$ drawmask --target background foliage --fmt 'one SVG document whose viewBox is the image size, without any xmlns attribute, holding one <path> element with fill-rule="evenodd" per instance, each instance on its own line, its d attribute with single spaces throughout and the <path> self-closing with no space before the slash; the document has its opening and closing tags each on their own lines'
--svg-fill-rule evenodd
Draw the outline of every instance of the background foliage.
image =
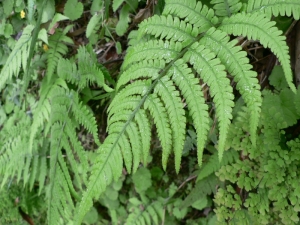
<svg viewBox="0 0 300 225">
<path fill-rule="evenodd" d="M 293 28 L 300 16 L 300 3 L 296 0 L 225 1 L 219 0 L 167 0 L 163 1 L 145 0 L 13 0 L 2 0 L 0 4 L 0 174 L 0 224 L 206 224 L 299 224 L 300 194 L 298 173 L 300 142 L 299 138 L 300 92 L 295 86 L 289 46 L 295 35 Z"/>
</svg>

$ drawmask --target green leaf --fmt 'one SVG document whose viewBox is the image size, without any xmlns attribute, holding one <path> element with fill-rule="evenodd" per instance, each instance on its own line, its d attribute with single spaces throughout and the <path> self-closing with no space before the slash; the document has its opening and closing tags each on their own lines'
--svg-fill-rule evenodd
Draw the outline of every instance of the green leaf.
<svg viewBox="0 0 300 225">
<path fill-rule="evenodd" d="M 5 25 L 1 25 L 0 32 L 0 34 L 3 34 L 5 38 L 9 38 L 13 33 L 13 28 L 11 24 L 3 24 Z"/>
<path fill-rule="evenodd" d="M 125 0 L 114 0 L 112 6 L 114 12 L 118 9 Z"/>
<path fill-rule="evenodd" d="M 38 1 L 37 4 L 37 9 L 43 9 L 41 13 L 42 13 L 42 16 L 41 23 L 45 23 L 52 19 L 55 13 L 55 1 L 53 0 L 47 0 L 45 5 L 44 8 L 42 8 L 44 4 L 44 3 L 45 0 L 43 1 Z"/>
<path fill-rule="evenodd" d="M 288 88 L 288 84 L 284 76 L 284 72 L 282 66 L 276 65 L 275 65 L 269 78 L 270 84 L 276 88 L 277 90 L 281 90 L 285 88 Z"/>
<path fill-rule="evenodd" d="M 65 20 L 68 20 L 69 18 L 59 13 L 56 13 L 53 18 L 48 28 L 48 31 L 50 31 L 54 26 L 57 22 Z"/>
<path fill-rule="evenodd" d="M 174 208 L 172 210 L 173 215 L 178 219 L 183 219 L 187 213 L 188 212 L 188 208 L 181 208 L 180 205 L 182 204 L 182 200 L 180 199 L 176 199 L 176 200 L 174 204 Z"/>
<path fill-rule="evenodd" d="M 4 0 L 2 4 L 3 4 L 4 13 L 7 18 L 12 12 L 14 4 L 14 0 Z"/>
<path fill-rule="evenodd" d="M 94 0 L 92 1 L 91 10 L 91 15 L 95 15 L 93 14 L 98 13 L 102 10 L 103 10 L 104 1 L 102 0 Z M 114 0 L 113 3 L 115 2 Z"/>
<path fill-rule="evenodd" d="M 48 40 L 48 35 L 46 29 L 45 30 L 44 28 L 40 30 L 38 35 L 38 39 L 42 40 L 44 42 L 48 45 L 49 45 Z"/>
<path fill-rule="evenodd" d="M 89 22 L 87 26 L 86 33 L 86 37 L 89 38 L 93 32 L 98 26 L 98 29 L 101 21 L 102 21 L 103 15 L 102 13 L 97 13 L 93 15 Z"/>
<path fill-rule="evenodd" d="M 116 33 L 120 36 L 124 35 L 127 30 L 128 26 L 129 21 L 130 23 L 129 13 L 131 9 L 129 5 L 127 4 L 123 6 L 120 12 L 119 20 L 116 27 Z"/>
<path fill-rule="evenodd" d="M 192 207 L 196 209 L 201 210 L 205 208 L 207 206 L 208 202 L 207 197 L 203 197 L 205 198 L 199 198 L 199 200 L 198 200 L 192 204 Z"/>
<path fill-rule="evenodd" d="M 98 212 L 96 208 L 94 207 L 92 207 L 86 215 L 83 221 L 85 223 L 89 224 L 93 224 L 97 223 L 98 219 Z"/>
<path fill-rule="evenodd" d="M 79 19 L 83 12 L 83 5 L 82 3 L 77 1 L 78 0 L 68 0 L 65 5 L 64 9 L 64 13 L 70 20 L 74 20 Z"/>
<path fill-rule="evenodd" d="M 139 168 L 136 173 L 132 176 L 133 182 L 137 191 L 137 192 L 141 193 L 147 190 L 151 185 L 152 184 L 151 179 L 151 174 L 149 170 L 145 168 Z"/>
</svg>

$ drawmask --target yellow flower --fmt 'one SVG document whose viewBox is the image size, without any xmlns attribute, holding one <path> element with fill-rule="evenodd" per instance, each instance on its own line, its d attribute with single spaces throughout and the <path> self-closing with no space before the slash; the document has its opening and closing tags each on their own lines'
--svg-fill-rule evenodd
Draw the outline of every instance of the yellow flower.
<svg viewBox="0 0 300 225">
<path fill-rule="evenodd" d="M 43 43 L 43 47 L 44 51 L 48 51 L 49 47 L 48 49 L 48 45 L 44 44 Z"/>
<path fill-rule="evenodd" d="M 20 16 L 22 19 L 25 18 L 26 13 L 25 13 L 23 9 L 20 13 Z"/>
</svg>

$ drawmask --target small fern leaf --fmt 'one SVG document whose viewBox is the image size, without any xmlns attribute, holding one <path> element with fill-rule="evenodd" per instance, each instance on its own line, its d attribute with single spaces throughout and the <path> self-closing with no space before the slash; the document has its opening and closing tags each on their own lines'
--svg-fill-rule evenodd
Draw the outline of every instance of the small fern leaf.
<svg viewBox="0 0 300 225">
<path fill-rule="evenodd" d="M 62 133 L 62 125 L 58 122 L 52 126 L 51 135 L 52 140 L 50 148 L 50 180 L 52 181 L 50 187 L 48 194 L 48 223 L 52 224 L 56 222 L 63 214 L 63 218 L 67 219 L 71 217 L 74 206 L 72 198 L 69 189 L 69 185 L 67 181 L 66 176 L 69 175 L 64 173 L 61 167 L 61 164 L 63 160 L 63 157 L 60 150 L 61 149 L 60 142 L 61 137 Z"/>
<path fill-rule="evenodd" d="M 195 42 L 189 49 L 187 53 L 184 55 L 184 59 L 192 64 L 203 80 L 210 88 L 210 93 L 213 98 L 215 103 L 216 113 L 219 123 L 219 132 L 220 134 L 218 146 L 219 154 L 219 160 L 221 160 L 223 152 L 225 147 L 225 143 L 227 134 L 232 117 L 232 109 L 234 105 L 233 99 L 234 97 L 232 88 L 229 80 L 226 76 L 225 67 L 223 66 L 218 58 L 215 58 L 215 54 L 208 49 L 204 48 L 206 47 Z"/>
<path fill-rule="evenodd" d="M 134 208 L 127 218 L 125 225 L 131 225 L 144 224 L 146 225 L 159 224 L 159 221 L 162 220 L 163 215 L 162 214 L 163 210 L 163 206 L 161 202 L 157 201 L 155 201 L 155 202 L 145 207 L 143 211 L 139 211 L 141 210 L 137 208 Z"/>
<path fill-rule="evenodd" d="M 292 71 L 290 65 L 290 57 L 288 51 L 288 47 L 285 41 L 285 36 L 283 36 L 281 31 L 279 31 L 274 25 L 276 23 L 266 18 L 264 14 L 250 14 L 240 13 L 233 16 L 229 18 L 225 18 L 219 28 L 227 33 L 239 36 L 240 35 L 246 36 L 250 39 L 259 39 L 262 44 L 266 47 L 270 48 L 272 51 L 278 58 L 282 65 L 288 85 L 294 93 L 296 93 L 296 89 L 293 83 L 293 76 Z"/>
<path fill-rule="evenodd" d="M 123 134 L 120 138 L 120 144 L 119 142 L 120 147 L 122 147 L 121 149 L 123 157 L 127 172 L 130 174 L 132 170 L 132 163 L 133 159 L 131 150 L 131 146 L 127 137 Z"/>
<path fill-rule="evenodd" d="M 228 41 L 230 39 L 226 33 L 221 31 L 214 28 L 212 28 L 206 32 L 204 36 L 199 43 L 205 46 L 215 53 L 222 63 L 224 65 L 226 65 L 226 69 L 233 77 L 235 82 L 237 82 L 236 89 L 239 91 L 251 112 L 250 119 L 250 131 L 252 143 L 255 145 L 256 143 L 256 131 L 259 121 L 261 109 L 262 99 L 260 89 L 257 78 L 256 79 L 257 74 L 253 71 L 251 71 L 251 66 L 247 57 L 245 51 L 240 51 L 242 50 L 240 46 L 236 46 L 236 41 Z"/>
<path fill-rule="evenodd" d="M 105 190 L 108 185 L 112 182 L 112 179 L 118 180 L 122 173 L 123 166 L 122 157 L 121 153 L 120 148 L 115 140 L 118 139 L 118 144 L 122 134 L 112 134 L 107 137 L 104 142 L 101 146 L 98 151 L 99 155 L 98 156 L 93 163 L 93 167 L 88 185 L 88 189 L 84 193 L 82 199 L 75 211 L 75 219 L 74 217 L 75 224 L 80 224 L 83 219 L 85 215 L 93 205 L 92 199 L 99 197 Z"/>
<path fill-rule="evenodd" d="M 182 48 L 182 44 L 180 42 L 166 41 L 165 42 L 161 40 L 152 40 L 145 43 L 139 44 L 130 48 L 129 49 L 126 56 L 126 59 L 123 64 L 122 67 L 123 70 L 127 69 L 128 66 L 134 63 L 141 62 L 139 61 L 145 60 L 160 59 L 158 60 L 165 59 L 167 64 L 169 62 L 173 59 L 178 55 Z"/>
<path fill-rule="evenodd" d="M 164 68 L 165 68 L 165 62 L 162 60 L 149 60 L 145 61 L 142 61 L 138 63 L 133 65 L 123 72 L 119 79 L 117 83 L 116 90 L 119 90 L 120 87 L 130 82 L 135 79 L 143 77 L 144 78 L 150 78 L 153 80 L 157 78 L 160 70 Z"/>
<path fill-rule="evenodd" d="M 137 120 L 138 128 L 139 132 L 140 130 L 141 136 L 142 151 L 141 153 L 143 161 L 144 166 L 148 165 L 147 164 L 149 153 L 151 138 L 151 129 L 150 122 L 145 111 L 145 110 L 140 109 L 142 110 L 139 110 L 135 118 L 136 122 Z"/>
<path fill-rule="evenodd" d="M 170 126 L 170 122 L 165 108 L 157 95 L 151 94 L 153 95 L 149 95 L 145 102 L 144 107 L 149 110 L 154 120 L 157 130 L 160 142 L 161 142 L 163 152 L 162 153 L 162 164 L 165 171 L 166 169 L 167 162 L 170 152 L 171 154 L 172 140 L 172 131 Z"/>
<path fill-rule="evenodd" d="M 64 80 L 73 84 L 78 84 L 80 80 L 80 75 L 77 69 L 75 62 L 62 58 L 61 58 L 58 63 L 57 68 L 57 73 L 61 79 L 62 78 Z"/>
<path fill-rule="evenodd" d="M 78 102 L 75 102 L 72 106 L 72 112 L 77 121 L 88 131 L 93 135 L 94 140 L 97 145 L 100 145 L 100 141 L 98 136 L 98 132 L 97 125 L 95 118 L 90 110 L 84 105 Z M 74 95 L 77 93 L 73 93 Z"/>
<path fill-rule="evenodd" d="M 122 128 L 119 122 L 126 123 L 130 117 L 132 113 L 136 108 L 139 104 L 141 100 L 141 95 L 145 95 L 149 86 L 147 81 L 140 80 L 128 85 L 118 93 L 111 103 L 108 109 L 109 114 L 108 115 L 108 126 L 109 134 L 114 133 L 119 133 Z M 141 147 L 134 147 L 132 151 L 135 156 L 134 171 L 135 171 L 140 162 L 142 155 L 144 164 L 146 164 L 149 153 L 151 135 L 150 126 L 149 120 L 147 119 L 146 112 L 141 108 L 137 113 L 133 121 L 129 125 L 128 131 L 126 131 L 133 143 L 137 141 L 136 145 L 141 145 Z M 135 123 L 138 126 L 140 131 L 143 130 L 144 132 L 136 132 Z M 130 165 L 125 162 L 129 160 L 124 155 L 125 165 Z M 134 136 L 130 137 L 132 133 L 136 133 Z M 130 173 L 131 169 L 126 166 Z M 138 150 L 141 149 L 141 151 Z"/>
<path fill-rule="evenodd" d="M 198 152 L 197 151 L 199 167 L 202 163 L 202 156 L 209 129 L 209 120 L 208 107 L 205 103 L 203 93 L 199 84 L 199 79 L 195 78 L 190 68 L 188 68 L 186 63 L 181 60 L 176 61 L 173 66 L 171 70 L 169 71 L 168 75 L 172 76 L 172 79 L 181 91 L 181 93 L 186 100 L 187 106 L 193 119 L 194 124 L 197 134 L 197 146 Z"/>
<path fill-rule="evenodd" d="M 182 42 L 182 45 L 185 46 L 192 42 L 199 33 L 198 28 L 194 27 L 189 23 L 182 21 L 177 17 L 173 17 L 170 15 L 166 16 L 162 16 L 154 15 L 154 16 L 142 22 L 139 27 L 137 38 L 138 40 L 146 34 L 150 34 L 157 38 L 168 40 L 172 39 L 173 41 L 178 42 L 176 41 Z"/>
<path fill-rule="evenodd" d="M 28 25 L 28 26 L 24 28 L 22 35 L 15 45 L 6 62 L 4 66 L 1 70 L 0 77 L 0 89 L 1 91 L 6 83 L 7 85 L 7 81 L 11 79 L 13 75 L 17 76 L 19 74 L 20 68 L 23 62 L 23 68 L 25 72 L 29 51 L 29 47 L 31 42 L 31 34 L 34 27 L 33 25 Z"/>
<path fill-rule="evenodd" d="M 38 102 L 43 104 L 38 104 L 38 107 L 34 110 L 33 111 L 33 121 L 30 130 L 30 134 L 29 145 L 28 147 L 30 152 L 32 152 L 32 150 L 36 134 L 39 132 L 42 126 L 43 124 L 44 126 L 45 121 L 49 121 L 50 118 L 51 106 L 49 102 L 50 101 L 42 101 Z"/>
<path fill-rule="evenodd" d="M 175 168 L 177 173 L 179 172 L 184 142 L 185 140 L 185 132 L 186 120 L 185 113 L 183 109 L 183 104 L 179 96 L 179 92 L 175 88 L 173 82 L 166 76 L 157 81 L 159 82 L 154 89 L 154 93 L 161 97 L 163 104 L 167 110 L 170 123 L 172 132 L 172 136 L 173 148 L 175 155 Z"/>
<path fill-rule="evenodd" d="M 226 0 L 228 1 L 220 0 L 213 0 L 209 3 L 214 5 L 213 8 L 215 9 L 215 13 L 217 16 L 224 17 L 229 17 L 233 14 L 238 13 L 242 6 L 242 2 L 241 4 L 240 0 Z"/>
<path fill-rule="evenodd" d="M 128 96 L 126 100 L 126 102 L 121 102 L 112 109 L 114 110 L 110 110 L 109 113 L 108 117 L 109 119 L 108 125 L 108 129 L 110 129 L 110 125 L 115 122 L 123 120 L 123 121 L 127 121 L 127 120 L 129 117 L 129 115 L 127 115 L 125 110 L 131 109 L 132 111 L 136 107 L 141 99 L 141 97 L 139 96 Z M 115 101 L 114 103 L 116 104 Z M 115 99 L 117 99 L 116 97 Z"/>
<path fill-rule="evenodd" d="M 47 139 L 44 139 L 40 153 L 41 155 L 39 162 L 39 171 L 38 178 L 39 186 L 39 190 L 38 194 L 40 195 L 41 194 L 45 184 L 45 180 L 48 174 L 48 165 L 46 152 L 48 151 L 49 147 L 49 143 Z"/>
<path fill-rule="evenodd" d="M 56 224 L 59 220 L 60 218 L 64 218 L 64 222 L 70 221 L 72 217 L 74 206 L 72 202 L 72 198 L 67 188 L 68 186 L 64 178 L 63 173 L 60 168 L 58 166 L 56 174 L 55 181 L 53 181 L 54 185 L 52 192 L 56 193 L 51 196 L 48 197 L 52 200 L 49 203 L 47 216 L 48 224 Z"/>
<path fill-rule="evenodd" d="M 280 15 L 281 16 L 289 16 L 287 17 L 293 16 L 295 20 L 299 20 L 300 16 L 300 2 L 297 0 L 249 0 L 247 4 L 247 12 L 250 13 L 262 13 L 266 14 L 270 19 L 272 15 L 276 17 Z"/>
<path fill-rule="evenodd" d="M 66 36 L 66 34 L 71 28 L 71 26 L 67 26 L 64 30 L 65 31 L 62 31 L 58 29 L 56 30 L 55 34 L 49 37 L 49 49 L 47 52 L 47 64 L 48 62 L 47 71 L 47 81 L 51 80 L 52 76 L 61 57 L 61 55 L 63 55 L 67 53 L 68 49 L 66 45 L 66 43 L 70 44 L 74 44 L 73 43 L 72 39 Z"/>
<path fill-rule="evenodd" d="M 78 86 L 79 89 L 81 90 L 89 86 L 90 83 L 96 83 L 99 87 L 103 87 L 105 91 L 110 92 L 114 90 L 105 84 L 104 77 L 102 70 L 98 68 L 96 63 L 90 58 L 94 56 L 92 56 L 88 53 L 84 47 L 80 47 L 78 50 L 78 71 L 76 65 L 73 60 L 60 59 L 57 66 L 57 73 L 60 77 L 69 82 Z"/>
<path fill-rule="evenodd" d="M 213 9 L 209 9 L 206 5 L 203 5 L 200 1 L 192 0 L 166 0 L 165 2 L 165 6 L 163 11 L 163 15 L 172 15 L 180 18 L 191 24 L 196 27 L 199 27 L 199 32 L 204 32 L 210 28 L 210 27 L 214 27 L 218 22 L 218 18 L 215 15 Z"/>
<path fill-rule="evenodd" d="M 29 136 L 29 132 L 23 132 L 23 130 L 27 130 L 30 126 L 31 120 L 27 114 L 22 110 L 18 110 L 16 109 L 13 116 L 12 116 L 2 125 L 0 141 L 0 165 L 1 189 L 6 184 L 9 179 L 14 179 L 18 182 L 22 181 L 25 186 L 29 182 L 30 176 L 34 176 L 34 180 L 36 178 L 33 174 L 29 172 L 30 167 L 32 163 L 32 157 L 37 154 L 38 144 L 36 143 L 33 147 L 33 152 L 31 153 L 28 149 L 23 147 L 28 143 Z"/>
<path fill-rule="evenodd" d="M 126 132 L 125 131 L 119 139 L 123 142 L 119 144 L 122 152 L 126 167 L 128 173 L 134 172 L 137 170 L 141 160 L 142 148 L 141 135 L 138 131 L 137 126 L 138 126 L 135 122 L 131 121 L 133 122 L 128 123 L 127 127 Z M 120 120 L 120 122 L 116 122 L 112 123 L 109 127 L 109 134 L 118 134 L 120 130 L 122 130 L 124 123 L 130 116 L 132 112 L 133 111 L 124 111 L 123 109 L 124 117 L 124 121 L 122 121 L 122 116 L 121 118 L 119 114 Z"/>
</svg>

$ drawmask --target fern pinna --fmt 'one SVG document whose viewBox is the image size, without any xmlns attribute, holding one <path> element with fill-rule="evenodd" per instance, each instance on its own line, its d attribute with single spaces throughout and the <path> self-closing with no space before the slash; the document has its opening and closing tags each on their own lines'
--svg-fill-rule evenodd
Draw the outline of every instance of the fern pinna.
<svg viewBox="0 0 300 225">
<path fill-rule="evenodd" d="M 150 149 L 151 131 L 152 122 L 155 125 L 162 148 L 162 163 L 165 170 L 170 153 L 175 154 L 175 170 L 179 171 L 186 130 L 186 117 L 191 116 L 197 135 L 198 162 L 201 167 L 203 150 L 205 146 L 210 126 L 209 109 L 202 91 L 203 87 L 208 86 L 213 102 L 211 108 L 215 113 L 218 123 L 219 140 L 217 145 L 219 161 L 221 160 L 225 147 L 225 142 L 231 121 L 234 96 L 233 91 L 228 74 L 233 77 L 237 89 L 251 112 L 249 120 L 251 143 L 256 146 L 256 130 L 259 122 L 262 100 L 260 89 L 255 72 L 251 70 L 251 66 L 245 52 L 237 44 L 237 39 L 230 40 L 229 35 L 244 36 L 250 39 L 259 39 L 264 46 L 270 48 L 281 62 L 289 86 L 295 93 L 295 87 L 292 82 L 292 72 L 290 68 L 288 49 L 283 35 L 275 26 L 275 22 L 270 21 L 270 14 L 277 15 L 293 15 L 295 19 L 299 18 L 299 3 L 294 0 L 285 1 L 281 0 L 250 1 L 246 4 L 239 1 L 228 1 L 214 0 L 210 2 L 216 11 L 195 0 L 166 0 L 164 10 L 161 16 L 154 16 L 141 23 L 138 30 L 131 33 L 130 47 L 127 52 L 116 88 L 117 93 L 110 105 L 108 111 L 108 136 L 98 151 L 99 155 L 93 168 L 87 190 L 83 195 L 82 202 L 78 205 L 76 213 L 76 220 L 78 224 L 92 204 L 92 199 L 101 194 L 113 179 L 118 179 L 122 172 L 123 164 L 123 158 L 127 172 L 135 172 L 141 162 L 146 165 Z M 291 8 L 292 3 L 296 8 Z"/>
</svg>

